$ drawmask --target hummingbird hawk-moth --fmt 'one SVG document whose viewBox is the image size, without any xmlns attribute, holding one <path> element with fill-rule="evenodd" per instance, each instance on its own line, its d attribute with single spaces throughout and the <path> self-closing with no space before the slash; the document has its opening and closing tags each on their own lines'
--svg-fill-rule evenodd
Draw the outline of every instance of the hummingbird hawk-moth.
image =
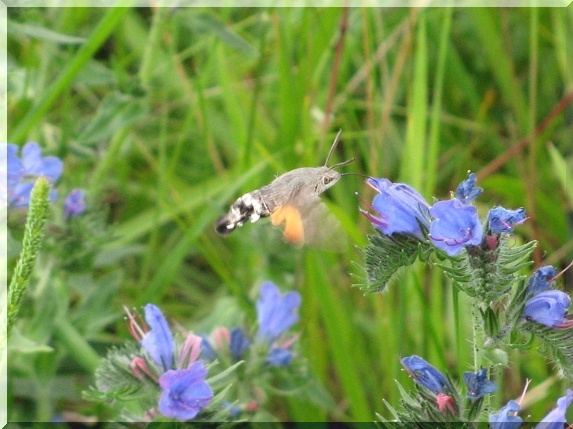
<svg viewBox="0 0 573 429">
<path fill-rule="evenodd" d="M 327 248 L 334 244 L 344 241 L 343 237 L 339 235 L 341 228 L 337 221 L 318 196 L 331 187 L 340 179 L 341 174 L 333 169 L 352 163 L 353 158 L 330 167 L 326 166 L 340 138 L 341 129 L 337 135 L 332 145 L 324 165 L 319 167 L 309 167 L 294 169 L 275 178 L 270 184 L 246 194 L 237 199 L 226 215 L 220 217 L 216 223 L 216 231 L 223 236 L 229 234 L 249 220 L 254 223 L 261 218 L 270 217 L 273 227 L 285 223 L 283 233 L 285 240 L 294 245 L 299 246 L 305 243 Z"/>
</svg>

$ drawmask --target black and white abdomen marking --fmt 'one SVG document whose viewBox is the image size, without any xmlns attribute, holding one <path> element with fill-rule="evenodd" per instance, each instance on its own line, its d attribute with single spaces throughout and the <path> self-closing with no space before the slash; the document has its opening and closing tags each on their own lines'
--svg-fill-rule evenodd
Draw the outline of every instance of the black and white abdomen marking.
<svg viewBox="0 0 573 429">
<path fill-rule="evenodd" d="M 230 211 L 225 215 L 220 217 L 216 223 L 216 231 L 220 234 L 224 235 L 229 234 L 237 227 L 241 226 L 248 220 L 255 222 L 262 217 L 267 217 L 271 215 L 271 212 L 262 197 L 262 193 L 258 190 L 246 194 L 240 197 L 231 207 Z"/>
</svg>

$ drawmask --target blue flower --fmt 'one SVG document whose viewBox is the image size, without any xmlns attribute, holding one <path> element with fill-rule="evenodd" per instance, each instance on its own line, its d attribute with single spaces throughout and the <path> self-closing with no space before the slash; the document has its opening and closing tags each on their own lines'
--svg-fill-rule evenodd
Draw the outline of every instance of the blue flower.
<svg viewBox="0 0 573 429">
<path fill-rule="evenodd" d="M 235 418 L 239 417 L 242 411 L 241 408 L 235 405 L 228 401 L 223 401 L 221 404 L 222 407 L 228 409 L 228 412 L 231 417 Z"/>
<path fill-rule="evenodd" d="M 65 207 L 64 217 L 67 218 L 70 216 L 79 216 L 83 214 L 85 210 L 86 206 L 85 198 L 85 194 L 82 190 L 78 189 L 73 189 L 67 197 L 65 201 L 64 209 Z"/>
<path fill-rule="evenodd" d="M 455 256 L 461 252 L 465 246 L 474 245 L 479 245 L 482 240 L 483 230 L 477 214 L 477 209 L 473 206 L 469 206 L 463 205 L 458 199 L 437 202 L 429 210 L 431 215 L 434 219 L 430 226 L 430 238 L 434 245 L 451 256 Z"/>
<path fill-rule="evenodd" d="M 217 358 L 217 354 L 215 350 L 212 345 L 211 345 L 207 336 L 205 335 L 200 335 L 201 339 L 202 339 L 201 346 L 201 358 L 209 362 L 214 360 Z"/>
<path fill-rule="evenodd" d="M 293 352 L 290 350 L 285 348 L 275 347 L 270 350 L 267 357 L 266 363 L 271 366 L 286 366 L 290 364 L 292 360 L 293 356 Z"/>
<path fill-rule="evenodd" d="M 470 399 L 475 400 L 482 397 L 486 394 L 494 393 L 497 389 L 496 383 L 492 381 L 487 379 L 486 369 L 484 368 L 476 373 L 468 372 L 464 372 L 463 377 L 464 381 L 467 387 L 467 397 Z"/>
<path fill-rule="evenodd" d="M 483 193 L 483 189 L 475 186 L 476 180 L 476 176 L 474 173 L 470 173 L 467 179 L 459 184 L 456 190 L 455 196 L 462 204 L 467 205 L 473 202 L 473 200 Z"/>
<path fill-rule="evenodd" d="M 152 304 L 148 304 L 144 307 L 145 319 L 151 330 L 145 334 L 141 341 L 141 345 L 151 357 L 156 364 L 165 371 L 173 367 L 173 357 L 174 347 L 173 338 L 167 322 L 164 316 L 159 308 Z"/>
<path fill-rule="evenodd" d="M 38 177 L 43 176 L 53 185 L 61 176 L 63 169 L 63 163 L 59 158 L 54 156 L 42 157 L 40 146 L 34 142 L 30 142 L 25 144 L 22 150 L 22 159 L 17 158 L 17 146 L 11 144 L 7 145 L 7 170 L 8 200 L 9 205 L 13 207 L 27 207 L 35 181 Z M 57 193 L 53 188 L 50 193 L 50 199 L 53 203 L 57 197 Z"/>
<path fill-rule="evenodd" d="M 233 329 L 230 333 L 230 338 L 229 347 L 231 355 L 237 360 L 241 359 L 243 355 L 250 346 L 252 340 L 246 336 L 243 330 L 239 327 Z"/>
<path fill-rule="evenodd" d="M 2 151 L 2 157 L 5 153 L 7 159 L 2 159 L 1 165 L 6 168 L 7 187 L 10 189 L 14 187 L 18 181 L 22 179 L 25 173 L 23 164 L 18 156 L 19 147 L 14 144 L 6 144 L 6 151 Z M 4 176 L 2 174 L 2 179 Z"/>
<path fill-rule="evenodd" d="M 536 429 L 563 429 L 566 422 L 565 414 L 568 408 L 573 401 L 573 390 L 567 389 L 566 395 L 557 400 L 557 407 L 547 414 L 540 422 L 536 427 Z"/>
<path fill-rule="evenodd" d="M 420 194 L 414 189 L 406 184 L 394 183 L 384 178 L 379 179 L 369 178 L 366 182 L 379 193 L 374 199 L 371 208 L 377 214 L 372 214 L 364 210 L 360 210 L 372 223 L 373 225 L 386 235 L 391 235 L 394 233 L 403 233 L 413 235 L 423 240 L 424 235 L 420 224 L 429 227 L 427 210 L 428 204 Z"/>
<path fill-rule="evenodd" d="M 405 369 L 416 382 L 436 394 L 441 393 L 447 394 L 453 391 L 453 390 L 446 378 L 433 366 L 423 359 L 415 355 L 403 358 L 401 362 Z"/>
<path fill-rule="evenodd" d="M 493 234 L 508 233 L 512 232 L 515 225 L 518 225 L 524 222 L 526 218 L 526 214 L 525 209 L 521 208 L 514 210 L 508 210 L 502 207 L 495 207 L 489 211 L 488 218 L 489 227 Z"/>
<path fill-rule="evenodd" d="M 557 269 L 552 266 L 545 266 L 536 270 L 529 280 L 527 286 L 528 290 L 527 292 L 528 296 L 534 296 L 549 289 L 554 282 L 553 278 L 557 275 Z"/>
<path fill-rule="evenodd" d="M 261 298 L 257 301 L 257 316 L 259 328 L 258 335 L 258 339 L 272 342 L 280 336 L 285 331 L 297 322 L 299 318 L 298 309 L 301 304 L 301 296 L 296 290 L 281 295 L 279 288 L 271 282 L 265 282 L 260 289 L 260 294 Z"/>
<path fill-rule="evenodd" d="M 510 400 L 506 406 L 504 407 L 497 413 L 490 414 L 489 419 L 490 426 L 494 429 L 516 429 L 520 427 L 522 423 L 522 419 L 515 414 L 520 410 L 520 406 L 515 400 Z"/>
<path fill-rule="evenodd" d="M 159 411 L 167 417 L 177 419 L 183 421 L 192 419 L 198 414 L 200 410 L 208 405 L 213 397 L 213 392 L 206 380 L 207 371 L 202 362 L 197 361 L 186 369 L 168 370 L 159 378 L 159 382 L 162 392 L 159 402 Z"/>
<path fill-rule="evenodd" d="M 559 327 L 566 323 L 565 315 L 571 303 L 570 297 L 564 292 L 556 290 L 550 290 L 539 293 L 525 303 L 525 305 L 522 316 L 528 321 L 533 321 L 549 327 Z"/>
</svg>

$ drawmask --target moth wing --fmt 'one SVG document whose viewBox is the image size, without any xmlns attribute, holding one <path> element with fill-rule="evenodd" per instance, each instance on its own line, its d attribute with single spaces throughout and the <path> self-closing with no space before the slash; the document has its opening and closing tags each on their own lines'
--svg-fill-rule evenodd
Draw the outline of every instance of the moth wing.
<svg viewBox="0 0 573 429">
<path fill-rule="evenodd" d="M 321 249 L 330 251 L 341 252 L 346 248 L 347 236 L 339 222 L 326 205 L 317 195 L 302 193 L 298 193 L 286 204 L 278 208 L 271 216 L 271 221 L 273 226 L 277 226 L 284 222 L 283 237 L 290 243 L 299 247 L 304 244 Z"/>
<path fill-rule="evenodd" d="M 286 204 L 277 209 L 271 216 L 271 221 L 273 226 L 277 226 L 284 222 L 285 222 L 283 233 L 284 238 L 290 243 L 296 246 L 301 246 L 305 241 L 305 237 L 303 223 L 300 211 L 294 205 Z"/>
</svg>

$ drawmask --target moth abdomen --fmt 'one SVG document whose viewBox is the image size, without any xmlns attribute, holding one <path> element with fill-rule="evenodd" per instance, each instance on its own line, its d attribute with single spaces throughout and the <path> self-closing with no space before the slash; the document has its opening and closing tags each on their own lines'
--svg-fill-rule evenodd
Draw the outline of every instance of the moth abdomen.
<svg viewBox="0 0 573 429">
<path fill-rule="evenodd" d="M 215 230 L 222 235 L 228 235 L 235 229 L 241 226 L 247 221 L 255 222 L 262 217 L 268 217 L 271 213 L 263 199 L 260 191 L 254 191 L 241 196 L 232 206 L 228 213 L 217 220 Z"/>
</svg>

